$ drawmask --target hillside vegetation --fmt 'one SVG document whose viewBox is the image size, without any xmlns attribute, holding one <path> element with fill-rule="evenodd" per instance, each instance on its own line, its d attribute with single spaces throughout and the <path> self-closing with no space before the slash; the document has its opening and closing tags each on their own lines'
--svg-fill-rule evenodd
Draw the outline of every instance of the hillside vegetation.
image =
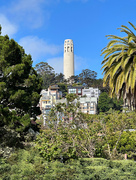
<svg viewBox="0 0 136 180">
<path fill-rule="evenodd" d="M 134 180 L 136 176 L 136 164 L 134 161 L 126 160 L 121 161 L 117 160 L 112 161 L 99 158 L 97 159 L 91 158 L 93 159 L 87 158 L 75 160 L 72 160 L 68 162 L 64 163 L 62 163 L 58 161 L 49 162 L 44 160 L 37 152 L 32 149 L 28 151 L 26 150 L 20 150 L 12 155 L 11 157 L 5 160 L 6 159 L 0 159 L 0 179 L 3 180 L 18 180 L 16 179 L 25 180 L 37 180 L 35 179 L 42 180 L 49 180 L 47 179 L 54 180 L 86 180 L 90 179 L 91 180 L 118 180 L 116 179 L 124 180 L 131 179 L 129 180 Z"/>
</svg>

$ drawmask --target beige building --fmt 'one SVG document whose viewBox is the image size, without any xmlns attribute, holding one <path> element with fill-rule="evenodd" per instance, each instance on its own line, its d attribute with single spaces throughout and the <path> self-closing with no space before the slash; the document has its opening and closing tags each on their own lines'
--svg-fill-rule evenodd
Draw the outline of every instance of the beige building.
<svg viewBox="0 0 136 180">
<path fill-rule="evenodd" d="M 80 97 L 79 101 L 80 103 L 80 109 L 82 113 L 91 114 L 96 114 L 97 112 L 97 97 Z"/>
<path fill-rule="evenodd" d="M 40 109 L 43 115 L 44 114 L 49 114 L 50 109 L 54 106 L 53 105 L 54 98 L 49 91 L 43 90 L 41 92 L 40 105 Z"/>
<path fill-rule="evenodd" d="M 58 85 L 53 85 L 49 87 L 48 90 L 49 91 L 43 90 L 41 92 L 40 105 L 40 109 L 43 115 L 44 114 L 49 114 L 50 111 L 53 106 L 54 105 L 56 104 L 56 100 L 61 98 L 62 97 L 62 93 L 63 92 L 59 91 L 59 89 Z"/>
<path fill-rule="evenodd" d="M 59 91 L 59 89 L 58 85 L 51 85 L 50 87 L 49 85 L 48 91 L 53 97 L 53 104 L 54 104 L 57 102 L 55 101 L 59 99 L 62 98 L 62 93 L 63 92 Z"/>
<path fill-rule="evenodd" d="M 64 70 L 63 68 L 64 72 L 64 78 L 67 79 L 72 76 L 74 75 L 74 51 L 73 40 L 69 39 L 66 39 L 64 42 L 64 61 L 63 66 L 64 64 Z"/>
</svg>

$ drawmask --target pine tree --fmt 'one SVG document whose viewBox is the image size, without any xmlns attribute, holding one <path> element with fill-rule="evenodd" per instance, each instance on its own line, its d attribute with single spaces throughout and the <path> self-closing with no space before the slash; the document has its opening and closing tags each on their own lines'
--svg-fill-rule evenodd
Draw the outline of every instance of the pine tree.
<svg viewBox="0 0 136 180">
<path fill-rule="evenodd" d="M 39 100 L 42 82 L 42 81 L 38 76 L 36 72 L 32 66 L 32 59 L 30 55 L 25 54 L 25 52 L 23 48 L 19 45 L 12 39 L 10 40 L 8 36 L 4 36 L 0 35 L 0 125 L 9 124 L 13 124 L 17 121 L 23 121 L 25 125 L 25 120 L 30 121 L 31 120 L 27 117 L 31 117 L 35 118 L 40 112 L 39 107 L 37 107 Z M 0 30 L 1 32 L 1 27 Z"/>
</svg>

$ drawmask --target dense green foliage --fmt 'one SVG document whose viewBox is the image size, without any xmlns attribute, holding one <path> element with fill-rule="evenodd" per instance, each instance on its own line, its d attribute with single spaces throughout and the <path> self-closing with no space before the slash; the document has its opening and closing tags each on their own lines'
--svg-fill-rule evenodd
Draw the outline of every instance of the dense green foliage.
<svg viewBox="0 0 136 180">
<path fill-rule="evenodd" d="M 91 69 L 86 69 L 82 70 L 82 71 L 79 75 L 78 77 L 79 81 L 81 84 L 85 84 L 86 86 L 91 87 L 93 85 L 93 81 L 96 79 L 97 75 L 98 74 L 94 71 L 89 70 Z"/>
<path fill-rule="evenodd" d="M 38 136 L 36 141 L 37 145 L 36 147 L 39 151 L 43 158 L 44 156 L 45 160 L 51 161 L 54 160 L 59 160 L 62 162 L 64 162 L 70 159 L 76 159 L 80 157 L 93 157 L 94 153 L 94 138 L 89 134 L 88 129 L 79 129 L 75 127 L 73 123 L 70 123 L 69 126 L 64 125 L 64 122 L 63 124 L 55 125 L 57 126 L 50 128 L 52 129 L 47 129 L 42 133 Z"/>
<path fill-rule="evenodd" d="M 59 87 L 59 89 L 62 93 L 62 96 L 65 97 L 67 93 L 68 89 L 67 88 L 67 84 L 65 83 L 57 83 Z"/>
<path fill-rule="evenodd" d="M 110 98 L 108 94 L 105 92 L 104 92 L 100 94 L 98 101 L 98 112 L 106 112 L 110 109 L 118 110 L 121 111 L 123 107 L 122 108 L 123 104 L 123 100 L 121 99 L 122 100 L 117 100 L 117 98 Z"/>
<path fill-rule="evenodd" d="M 87 179 L 94 180 L 118 180 L 116 179 L 124 180 L 131 179 L 129 180 L 134 180 L 136 176 L 136 163 L 132 161 L 122 160 L 124 161 L 113 161 L 102 159 L 97 159 L 91 158 L 93 159 L 85 158 L 81 159 L 67 162 L 66 163 L 62 163 L 58 161 L 48 162 L 46 161 L 41 157 L 39 155 L 34 149 L 32 149 L 28 151 L 26 150 L 20 150 L 13 154 L 10 158 L 6 159 L 0 158 L 0 179 L 3 180 L 18 180 L 16 179 L 25 180 L 33 179 L 42 180 L 76 180 L 89 180 Z"/>
<path fill-rule="evenodd" d="M 2 126 L 6 124 L 13 126 L 15 126 L 15 122 L 20 122 L 20 125 L 24 126 L 28 125 L 30 121 L 30 117 L 36 118 L 36 116 L 40 113 L 39 109 L 37 105 L 39 101 L 40 94 L 42 82 L 42 80 L 38 78 L 38 76 L 35 70 L 33 69 L 32 64 L 32 60 L 30 55 L 26 55 L 24 49 L 20 46 L 12 39 L 10 40 L 8 36 L 1 36 L 0 34 L 0 126 Z"/>
<path fill-rule="evenodd" d="M 89 158 L 94 157 L 102 157 L 108 159 L 124 159 L 124 154 L 128 154 L 128 158 L 135 158 L 136 154 L 135 155 L 136 149 L 136 141 L 135 137 L 136 133 L 135 128 L 136 130 L 136 117 L 134 112 L 128 113 L 123 113 L 115 112 L 111 110 L 105 114 L 93 115 L 83 114 L 78 111 L 74 111 L 74 114 L 72 114 L 73 107 L 71 105 L 66 108 L 58 104 L 48 121 L 45 128 L 41 134 L 37 137 L 36 146 L 40 153 L 45 159 L 50 161 L 58 159 L 64 161 L 70 159 L 75 159 L 83 157 Z M 62 113 L 64 113 L 64 118 L 61 117 Z"/>
</svg>

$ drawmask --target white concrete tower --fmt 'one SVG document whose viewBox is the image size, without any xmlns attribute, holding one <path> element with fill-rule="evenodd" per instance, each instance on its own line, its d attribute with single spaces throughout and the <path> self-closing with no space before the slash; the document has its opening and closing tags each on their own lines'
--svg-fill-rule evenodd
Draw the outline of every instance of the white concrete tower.
<svg viewBox="0 0 136 180">
<path fill-rule="evenodd" d="M 64 69 L 63 68 L 64 72 L 64 76 L 66 80 L 67 79 L 72 76 L 74 75 L 74 51 L 73 40 L 69 39 L 66 39 L 64 42 L 64 65 L 63 63 Z"/>
</svg>

